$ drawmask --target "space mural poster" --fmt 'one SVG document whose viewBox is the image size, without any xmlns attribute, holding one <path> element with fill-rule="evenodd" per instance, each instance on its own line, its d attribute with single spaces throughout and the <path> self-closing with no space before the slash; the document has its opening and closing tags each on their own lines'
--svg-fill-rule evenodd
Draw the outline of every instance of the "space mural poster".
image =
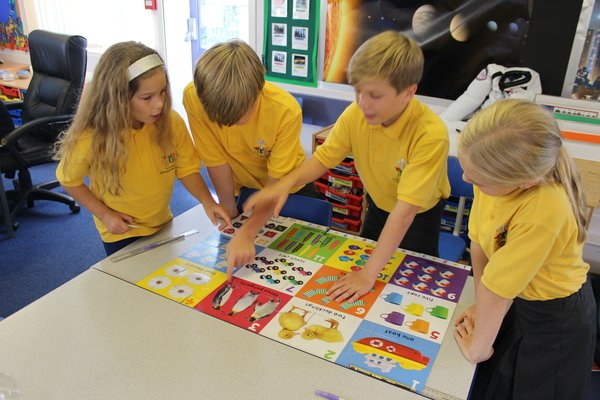
<svg viewBox="0 0 600 400">
<path fill-rule="evenodd" d="M 334 83 L 346 83 L 346 67 L 354 51 L 370 37 L 387 30 L 395 30 L 415 39 L 422 49 L 425 57 L 424 75 L 419 85 L 418 94 L 451 99 L 457 98 L 486 64 L 493 63 L 508 66 L 521 64 L 521 58 L 528 30 L 532 1 L 526 0 L 486 0 L 404 1 L 369 0 L 327 0 L 326 33 L 324 54 L 323 81 Z"/>
</svg>

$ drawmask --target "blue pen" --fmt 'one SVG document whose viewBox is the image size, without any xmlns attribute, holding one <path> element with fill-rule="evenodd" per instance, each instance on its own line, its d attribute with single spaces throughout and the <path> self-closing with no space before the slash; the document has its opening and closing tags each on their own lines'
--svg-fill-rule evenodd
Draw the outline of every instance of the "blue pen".
<svg viewBox="0 0 600 400">
<path fill-rule="evenodd" d="M 319 396 L 328 400 L 345 400 L 345 399 L 336 395 L 332 394 L 331 393 L 319 390 L 315 390 L 315 395 Z"/>
</svg>

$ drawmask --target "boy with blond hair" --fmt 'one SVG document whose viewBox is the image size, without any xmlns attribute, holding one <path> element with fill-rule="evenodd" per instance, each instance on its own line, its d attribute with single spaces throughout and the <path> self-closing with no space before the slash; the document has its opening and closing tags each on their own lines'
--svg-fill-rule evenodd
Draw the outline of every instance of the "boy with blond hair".
<svg viewBox="0 0 600 400">
<path fill-rule="evenodd" d="M 349 63 L 347 72 L 349 82 L 355 89 L 356 99 L 340 116 L 327 139 L 306 162 L 271 186 L 254 195 L 246 203 L 245 208 L 272 206 L 273 213 L 277 215 L 284 203 L 290 188 L 316 179 L 352 152 L 357 171 L 367 191 L 367 211 L 361 236 L 378 241 L 377 246 L 363 269 L 347 274 L 333 284 L 326 294 L 337 301 L 354 301 L 370 290 L 379 274 L 398 247 L 437 256 L 441 217 L 445 200 L 451 191 L 447 176 L 448 135 L 444 124 L 438 116 L 414 96 L 422 74 L 424 61 L 422 51 L 413 40 L 395 31 L 386 31 L 366 41 L 355 53 Z M 230 244 L 228 255 L 228 271 L 249 261 L 253 255 L 249 245 L 240 238 Z"/>
<path fill-rule="evenodd" d="M 238 214 L 236 199 L 241 187 L 260 189 L 276 181 L 301 165 L 305 157 L 299 138 L 302 126 L 301 108 L 293 96 L 271 83 L 265 82 L 264 75 L 265 70 L 258 56 L 250 46 L 240 40 L 232 40 L 214 46 L 202 54 L 195 67 L 194 78 L 184 89 L 183 100 L 197 152 L 207 168 L 221 205 L 227 210 L 232 218 Z M 316 197 L 320 196 L 312 184 L 305 186 L 290 188 L 291 192 Z"/>
</svg>

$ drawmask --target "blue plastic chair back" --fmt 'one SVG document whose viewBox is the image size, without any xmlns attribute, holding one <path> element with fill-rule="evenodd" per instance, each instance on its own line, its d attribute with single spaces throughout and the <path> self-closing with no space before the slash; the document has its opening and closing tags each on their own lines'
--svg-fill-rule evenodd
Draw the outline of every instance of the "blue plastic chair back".
<svg viewBox="0 0 600 400">
<path fill-rule="evenodd" d="M 461 166 L 457 157 L 453 156 L 448 156 L 448 177 L 450 182 L 451 188 L 451 195 L 457 197 L 464 197 L 471 198 L 474 196 L 472 184 L 465 182 L 462 177 L 463 175 L 463 171 Z"/>
<path fill-rule="evenodd" d="M 329 227 L 331 225 L 332 211 L 332 205 L 328 201 L 300 195 L 290 194 L 280 213 L 281 216 L 293 218 Z M 237 203 L 238 210 L 241 212 L 245 202 L 252 193 L 256 192 L 256 189 L 251 189 L 244 187 L 241 188 Z"/>
<path fill-rule="evenodd" d="M 451 195 L 459 199 L 454 226 L 453 232 L 440 232 L 438 251 L 440 258 L 456 262 L 462 259 L 467 246 L 465 239 L 461 237 L 463 220 L 463 214 L 467 198 L 473 198 L 473 188 L 472 184 L 466 182 L 462 179 L 463 171 L 457 157 L 449 156 L 447 165 L 448 169 L 448 176 L 451 187 Z"/>
</svg>

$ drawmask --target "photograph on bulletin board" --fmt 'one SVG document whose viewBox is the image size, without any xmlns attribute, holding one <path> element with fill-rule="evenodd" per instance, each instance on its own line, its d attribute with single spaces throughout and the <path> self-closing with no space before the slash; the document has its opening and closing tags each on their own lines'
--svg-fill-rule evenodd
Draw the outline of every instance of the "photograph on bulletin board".
<svg viewBox="0 0 600 400">
<path fill-rule="evenodd" d="M 21 17 L 21 13 L 17 0 L 0 0 L 0 49 L 4 49 L 24 51 L 28 51 L 28 42 L 27 37 L 24 33 L 23 24 Z"/>
<path fill-rule="evenodd" d="M 471 81 L 490 63 L 508 66 L 520 65 L 523 50 L 528 30 L 531 0 L 440 0 L 418 1 L 362 0 L 327 0 L 326 34 L 323 79 L 332 83 L 346 83 L 346 66 L 355 50 L 370 37 L 387 30 L 398 31 L 414 39 L 422 48 L 425 58 L 424 74 L 418 90 L 418 94 L 435 97 L 454 99 L 461 95 Z"/>
<path fill-rule="evenodd" d="M 265 29 L 263 61 L 266 69 L 266 79 L 277 82 L 290 83 L 308 86 L 317 86 L 318 72 L 317 68 L 318 48 L 319 14 L 320 5 L 319 0 L 272 0 L 265 2 Z"/>
</svg>

